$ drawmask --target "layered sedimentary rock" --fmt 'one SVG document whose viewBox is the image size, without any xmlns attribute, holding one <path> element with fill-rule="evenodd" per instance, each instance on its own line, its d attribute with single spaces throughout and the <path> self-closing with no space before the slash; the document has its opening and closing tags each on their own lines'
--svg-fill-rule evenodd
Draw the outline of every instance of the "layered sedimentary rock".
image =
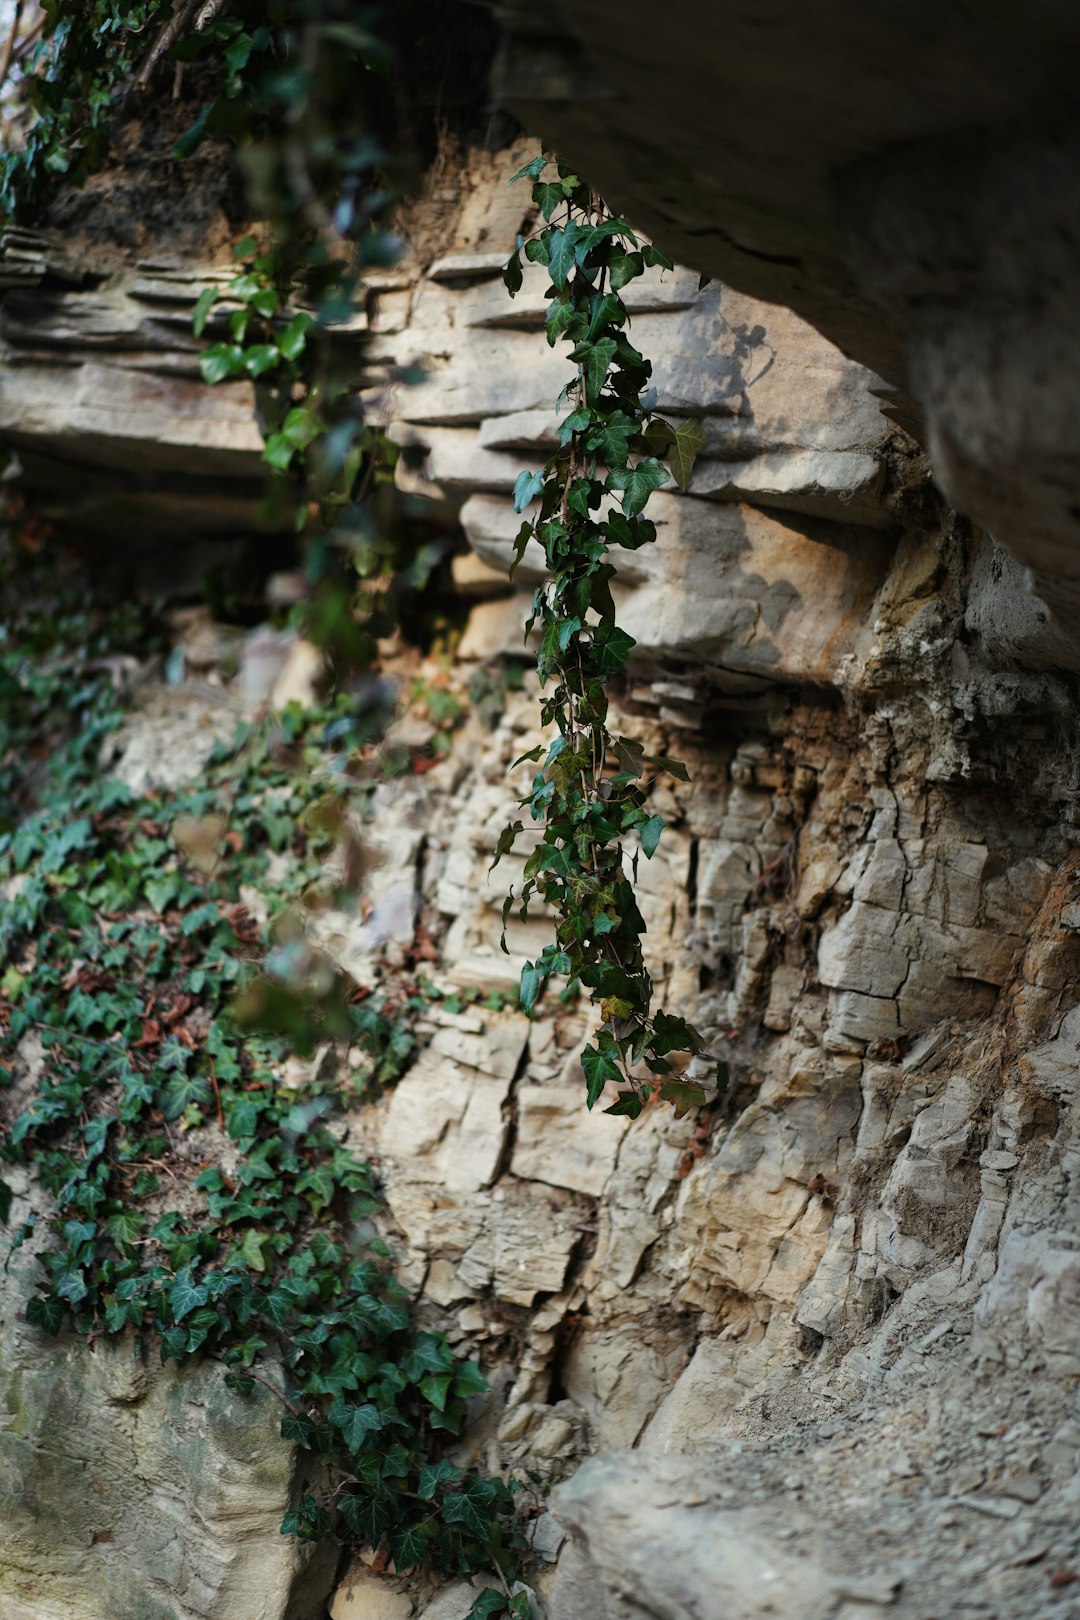
<svg viewBox="0 0 1080 1620">
<path fill-rule="evenodd" d="M 1074 433 L 1080 363 L 1077 285 L 1076 191 L 1080 142 L 1071 69 L 1080 40 L 1075 10 L 1036 0 L 1019 28 L 1009 11 L 922 0 L 893 13 L 869 12 L 855 0 L 830 0 L 809 12 L 775 0 L 745 8 L 676 0 L 659 23 L 650 7 L 611 0 L 552 5 L 541 14 L 525 0 L 496 0 L 505 35 L 498 92 L 522 120 L 678 256 L 754 296 L 788 306 L 888 382 L 893 411 L 929 447 L 942 488 L 958 508 L 982 523 L 1037 573 L 1041 591 L 1075 640 L 1079 603 L 1080 471 Z"/>
<path fill-rule="evenodd" d="M 879 382 L 791 314 L 679 270 L 639 284 L 633 339 L 653 360 L 662 408 L 703 418 L 708 443 L 687 496 L 657 496 L 658 543 L 620 568 L 620 619 L 639 642 L 634 667 L 616 698 L 625 730 L 687 762 L 691 780 L 655 790 L 669 829 L 639 879 L 657 996 L 701 1026 L 733 1077 L 717 1107 L 681 1121 L 652 1108 L 633 1124 L 583 1109 L 582 1010 L 549 994 L 533 1021 L 480 1007 L 430 1010 L 417 1062 L 387 1098 L 353 1116 L 350 1142 L 379 1163 L 391 1242 L 423 1316 L 486 1364 L 494 1392 L 468 1446 L 492 1467 L 522 1466 L 559 1490 L 537 1523 L 534 1589 L 550 1620 L 710 1617 L 731 1616 L 1064 1616 L 1069 1610 L 1077 1521 L 1076 1329 L 1080 1326 L 1073 1177 L 1080 911 L 1076 846 L 1075 696 L 1054 628 L 1012 559 L 943 507 L 916 447 L 881 414 Z M 567 362 L 543 342 L 539 281 L 508 302 L 497 273 L 521 222 L 508 159 L 479 165 L 457 236 L 383 290 L 363 384 L 421 459 L 402 479 L 468 547 L 453 568 L 470 613 L 450 678 L 474 706 L 446 761 L 376 790 L 371 914 L 322 917 L 319 937 L 362 983 L 424 928 L 439 950 L 431 971 L 441 988 L 507 989 L 549 935 L 542 917 L 511 925 L 509 958 L 498 949 L 501 901 L 528 848 L 487 875 L 491 850 L 516 794 L 506 768 L 538 738 L 533 680 L 513 681 L 537 560 L 527 553 L 518 590 L 506 583 L 513 479 L 546 455 Z M 162 379 L 194 361 L 186 342 L 149 365 L 162 405 L 147 465 L 214 470 L 206 534 L 225 535 L 258 449 L 239 427 L 251 402 L 243 385 L 170 397 Z M 39 453 L 94 470 L 96 501 L 131 487 L 105 454 L 107 420 L 73 438 L 46 396 L 55 383 L 32 293 L 22 292 L 6 338 L 29 386 L 4 396 L 5 426 L 31 470 Z M 141 377 L 142 302 L 125 278 L 71 291 L 58 365 L 94 385 L 82 298 L 107 302 L 126 334 L 110 365 Z M 464 1615 L 472 1593 L 385 1585 L 359 1570 L 334 1601 L 338 1618 Z M 169 1617 L 233 1620 L 226 1599 L 177 1580 Z M 153 728 L 170 708 L 211 699 L 186 687 L 154 696 Z M 411 745 L 430 735 L 419 699 L 399 722 Z M 420 360 L 428 375 L 415 389 L 390 386 L 394 368 Z M 33 1448 L 44 1420 L 41 1406 L 25 1418 L 19 1444 Z M 77 1613 L 101 1620 L 108 1608 L 84 1586 Z M 222 414 L 185 425 L 194 398 Z M 143 781 L 163 765 L 143 748 Z M 204 273 L 182 282 L 189 307 Z"/>
</svg>

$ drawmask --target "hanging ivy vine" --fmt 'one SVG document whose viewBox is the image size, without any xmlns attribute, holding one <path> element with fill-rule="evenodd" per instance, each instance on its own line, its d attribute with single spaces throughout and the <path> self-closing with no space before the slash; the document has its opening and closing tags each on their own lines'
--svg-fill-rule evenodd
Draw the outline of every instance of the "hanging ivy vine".
<svg viewBox="0 0 1080 1620">
<path fill-rule="evenodd" d="M 528 180 L 544 224 L 529 240 L 520 239 L 503 272 L 511 298 L 523 285 L 523 261 L 539 265 L 549 276 L 546 341 L 568 343 L 575 372 L 560 396 L 559 446 L 541 470 L 518 476 L 514 509 L 527 515 L 515 540 L 513 573 L 532 539 L 542 546 L 549 576 L 536 590 L 525 635 L 537 630 L 542 724 L 555 727 L 556 736 L 515 761 L 539 764 L 530 793 L 520 801 L 543 830 L 541 842 L 525 863 L 522 893 L 510 891 L 503 908 L 503 936 L 513 908 L 524 921 L 536 895 L 556 913 L 555 941 L 521 970 L 521 1004 L 530 1013 L 548 978 L 557 973 L 583 985 L 598 1013 L 599 1025 L 582 1058 L 590 1109 L 614 1082 L 618 1094 L 606 1111 L 636 1117 L 654 1092 L 681 1112 L 707 1102 L 706 1087 L 681 1075 L 687 1060 L 702 1054 L 704 1039 L 685 1019 L 653 1007 L 653 987 L 641 944 L 645 929 L 626 864 L 635 878 L 639 856 L 654 857 L 666 822 L 648 807 L 648 787 L 659 774 L 688 781 L 685 765 L 671 757 L 646 755 L 639 742 L 610 730 L 609 684 L 625 669 L 635 642 L 615 621 L 611 549 L 635 550 L 656 540 L 656 526 L 643 514 L 652 494 L 672 481 L 685 491 L 706 438 L 694 419 L 674 426 L 656 413 L 650 362 L 632 345 L 623 290 L 649 268 L 673 269 L 672 260 L 608 211 L 602 198 L 564 164 L 538 155 L 513 180 Z M 513 848 L 524 822 L 508 823 L 497 844 L 493 866 Z"/>
</svg>

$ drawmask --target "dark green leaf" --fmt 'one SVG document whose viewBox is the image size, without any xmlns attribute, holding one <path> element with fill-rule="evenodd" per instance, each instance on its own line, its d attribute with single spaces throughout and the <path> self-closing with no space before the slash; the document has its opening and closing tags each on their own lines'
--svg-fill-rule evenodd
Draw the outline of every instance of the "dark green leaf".
<svg viewBox="0 0 1080 1620">
<path fill-rule="evenodd" d="M 659 815 L 654 815 L 640 827 L 641 847 L 646 857 L 651 858 L 658 846 L 661 833 L 666 824 L 664 818 Z"/>
<path fill-rule="evenodd" d="M 547 165 L 548 159 L 541 154 L 532 159 L 512 176 L 509 182 L 511 184 L 524 178 L 536 180 Z"/>
<path fill-rule="evenodd" d="M 540 208 L 545 221 L 550 221 L 556 209 L 564 203 L 568 193 L 563 181 L 539 181 L 533 188 L 533 198 Z"/>
<path fill-rule="evenodd" d="M 456 1484 L 462 1477 L 462 1470 L 447 1459 L 441 1459 L 433 1464 L 427 1464 L 420 1468 L 417 1494 L 426 1501 L 436 1497 L 440 1484 Z"/>
<path fill-rule="evenodd" d="M 700 422 L 696 420 L 689 420 L 682 423 L 675 432 L 674 442 L 667 454 L 668 464 L 676 484 L 684 491 L 689 488 L 696 459 L 706 442 L 706 436 Z"/>
<path fill-rule="evenodd" d="M 507 261 L 502 272 L 502 278 L 510 296 L 514 298 L 524 282 L 519 251 L 515 251 Z"/>
<path fill-rule="evenodd" d="M 620 1090 L 617 1101 L 604 1110 L 605 1114 L 628 1117 L 632 1119 L 638 1118 L 644 1105 L 642 1096 L 630 1089 Z"/>
<path fill-rule="evenodd" d="M 684 782 L 690 781 L 686 767 L 681 761 L 665 756 L 645 756 L 645 762 L 648 766 L 661 771 Z"/>
<path fill-rule="evenodd" d="M 500 1620 L 506 1614 L 508 1601 L 504 1594 L 491 1587 L 485 1587 L 474 1599 L 465 1620 Z"/>
<path fill-rule="evenodd" d="M 642 275 L 644 271 L 644 262 L 642 252 L 613 252 L 608 262 L 611 288 L 616 293 L 632 280 Z"/>
<path fill-rule="evenodd" d="M 548 248 L 548 266 L 553 283 L 558 290 L 564 287 L 575 265 L 575 249 L 578 226 L 572 219 L 564 228 L 552 232 Z"/>
<path fill-rule="evenodd" d="M 582 366 L 586 383 L 586 395 L 590 404 L 595 404 L 603 388 L 608 372 L 616 354 L 617 344 L 612 338 L 603 338 L 594 343 L 580 344 L 571 354 L 571 358 Z"/>
<path fill-rule="evenodd" d="M 660 250 L 651 244 L 644 244 L 641 250 L 644 263 L 648 266 L 659 266 L 670 271 L 674 269 L 673 261 Z"/>
<path fill-rule="evenodd" d="M 635 642 L 629 634 L 610 623 L 600 623 L 593 633 L 592 656 L 599 670 L 605 674 L 615 673 L 625 666 Z"/>
<path fill-rule="evenodd" d="M 185 1267 L 176 1277 L 170 1290 L 169 1299 L 173 1320 L 177 1324 L 194 1309 L 205 1304 L 208 1298 L 208 1290 L 205 1284 L 194 1282 L 191 1267 Z"/>
<path fill-rule="evenodd" d="M 451 1373 L 429 1374 L 422 1379 L 419 1384 L 420 1391 L 436 1410 L 440 1412 L 444 1411 L 449 1393 L 451 1382 Z"/>
<path fill-rule="evenodd" d="M 213 307 L 220 295 L 219 288 L 215 285 L 211 285 L 201 292 L 195 306 L 192 323 L 193 332 L 196 337 L 201 337 L 205 328 Z"/>
<path fill-rule="evenodd" d="M 444 1499 L 444 1517 L 449 1524 L 461 1524 L 472 1534 L 483 1540 L 488 1536 L 492 1513 L 492 1503 L 496 1493 L 495 1482 L 472 1476 L 467 1479 L 460 1493 L 448 1493 Z"/>
<path fill-rule="evenodd" d="M 633 517 L 642 511 L 651 494 L 669 481 L 669 474 L 659 461 L 647 456 L 632 467 L 614 468 L 609 472 L 606 485 L 609 490 L 622 491 L 621 504 L 626 517 Z"/>
<path fill-rule="evenodd" d="M 401 1574 L 411 1568 L 424 1563 L 427 1557 L 430 1541 L 430 1532 L 422 1525 L 405 1529 L 390 1536 L 390 1550 L 397 1573 Z"/>
<path fill-rule="evenodd" d="M 535 472 L 522 471 L 518 476 L 514 488 L 514 511 L 520 513 L 531 504 L 544 488 L 544 475 L 543 471 Z"/>
<path fill-rule="evenodd" d="M 591 1046 L 587 1046 L 582 1053 L 582 1062 L 587 1084 L 587 1107 L 592 1109 L 607 1084 L 622 1079 L 622 1073 L 614 1057 L 608 1052 L 602 1052 Z"/>
<path fill-rule="evenodd" d="M 242 375 L 245 369 L 244 352 L 239 344 L 216 343 L 207 348 L 199 358 L 199 370 L 204 382 L 211 385 L 218 383 L 228 377 Z"/>
<path fill-rule="evenodd" d="M 531 1015 L 539 993 L 547 976 L 539 967 L 531 962 L 526 962 L 521 971 L 519 996 L 522 1009 L 527 1015 Z"/>
</svg>

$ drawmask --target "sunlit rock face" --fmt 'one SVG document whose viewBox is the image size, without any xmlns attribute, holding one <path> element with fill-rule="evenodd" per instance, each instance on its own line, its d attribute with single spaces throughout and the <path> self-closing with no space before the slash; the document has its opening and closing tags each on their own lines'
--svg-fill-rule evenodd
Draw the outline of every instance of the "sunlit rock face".
<svg viewBox="0 0 1080 1620">
<path fill-rule="evenodd" d="M 1074 1092 L 1080 889 L 1075 849 L 1075 699 L 1056 631 L 1020 565 L 943 506 L 917 447 L 881 413 L 879 380 L 786 310 L 679 270 L 635 284 L 633 340 L 652 358 L 662 408 L 704 421 L 707 442 L 689 493 L 654 498 L 658 540 L 619 569 L 619 617 L 639 643 L 629 677 L 614 695 L 622 731 L 686 761 L 692 782 L 660 784 L 654 802 L 670 825 L 638 879 L 657 998 L 698 1025 L 732 1072 L 727 1095 L 697 1120 L 650 1108 L 634 1123 L 583 1110 L 583 1011 L 549 993 L 531 1023 L 497 1006 L 431 1007 L 415 1063 L 391 1094 L 351 1116 L 350 1143 L 378 1162 L 395 1256 L 424 1316 L 488 1368 L 493 1392 L 467 1444 L 489 1467 L 515 1466 L 560 1489 L 538 1523 L 532 1583 L 550 1620 L 710 1620 L 717 1614 L 853 1620 L 875 1613 L 1064 1617 L 1076 1530 Z M 527 656 L 522 629 L 540 563 L 530 551 L 511 587 L 512 482 L 548 454 L 567 361 L 544 343 L 539 280 L 509 302 L 497 275 L 522 223 L 511 154 L 477 157 L 462 175 L 457 233 L 388 276 L 369 313 L 373 337 L 358 384 L 418 457 L 401 482 L 463 546 L 452 571 L 466 619 L 449 675 L 472 708 L 445 761 L 379 786 L 372 801 L 370 910 L 320 916 L 320 941 L 365 984 L 421 939 L 440 987 L 504 992 L 550 936 L 544 918 L 512 919 L 502 954 L 500 909 L 530 844 L 488 874 L 492 847 L 529 775 L 507 769 L 539 740 L 535 683 L 506 680 Z M 223 533 L 257 455 L 242 385 L 199 392 L 179 314 L 148 372 L 159 392 L 148 468 L 182 451 L 193 497 L 204 468 Z M 46 304 L 32 344 L 33 292 L 23 290 L 6 339 L 29 386 L 0 395 L 21 458 L 92 469 L 96 502 L 128 501 L 134 426 L 66 428 L 43 359 Z M 338 1591 L 335 1617 L 464 1616 L 473 1595 L 376 1581 L 366 1569 Z M 97 386 L 80 299 L 109 299 L 136 355 L 145 298 L 123 280 L 68 292 L 55 350 L 86 387 Z M 279 1444 L 257 1471 L 265 1496 L 219 1521 L 236 1565 L 275 1536 L 289 1455 Z M 149 734 L 204 706 L 207 735 L 232 720 L 236 688 L 202 681 L 139 692 Z M 115 1614 L 82 1549 L 59 1584 L 36 1565 L 38 1616 Z M 190 1446 L 181 1465 L 150 1458 L 147 1480 L 178 1481 L 172 1500 L 183 1549 L 203 1473 L 235 1479 L 235 1462 Z M 169 1580 L 169 1620 L 235 1620 L 228 1582 L 197 1590 L 192 1553 Z M 122 1466 L 103 1438 L 110 1395 L 90 1380 L 85 1444 L 106 1483 Z M 410 746 L 432 734 L 410 693 L 420 669 L 401 654 L 386 664 L 407 698 L 399 737 Z M 14 1470 L 46 1450 L 46 1402 L 0 1448 Z M 140 738 L 136 718 L 120 760 L 147 782 L 176 763 Z M 194 1376 L 148 1389 L 147 1403 L 204 1399 Z M 152 1568 L 156 1539 L 125 1518 L 133 1563 Z M 265 1620 L 289 1614 L 288 1570 L 279 1550 L 275 1585 Z M 416 388 L 389 387 L 390 368 L 420 360 L 428 375 Z M 206 271 L 168 280 L 192 304 Z M 77 1364 L 34 1341 L 43 1367 Z M 162 381 L 174 361 L 186 392 Z"/>
</svg>

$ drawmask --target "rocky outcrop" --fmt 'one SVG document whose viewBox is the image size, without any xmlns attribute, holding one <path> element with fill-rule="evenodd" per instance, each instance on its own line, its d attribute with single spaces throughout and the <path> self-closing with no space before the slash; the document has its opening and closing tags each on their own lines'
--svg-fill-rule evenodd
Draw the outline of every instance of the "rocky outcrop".
<svg viewBox="0 0 1080 1620">
<path fill-rule="evenodd" d="M 363 984 L 425 931 L 434 982 L 447 994 L 479 986 L 489 1003 L 432 1002 L 416 1063 L 387 1098 L 352 1115 L 349 1141 L 380 1165 L 390 1242 L 422 1316 L 486 1364 L 494 1391 L 467 1445 L 490 1466 L 527 1469 L 555 1500 L 537 1502 L 535 1592 L 551 1620 L 716 1614 L 846 1620 L 878 1613 L 1065 1617 L 1074 1571 L 1076 1478 L 1073 1086 L 1078 1066 L 1075 696 L 1060 638 L 1009 556 L 942 505 L 916 446 L 882 415 L 880 382 L 788 312 L 678 271 L 640 284 L 633 324 L 669 413 L 702 415 L 708 442 L 688 495 L 657 497 L 658 544 L 620 570 L 620 617 L 639 644 L 619 710 L 650 751 L 682 756 L 692 779 L 656 789 L 669 829 L 639 876 L 650 964 L 661 1000 L 694 1019 L 732 1068 L 731 1088 L 714 1109 L 680 1121 L 652 1108 L 633 1124 L 582 1108 L 582 1010 L 550 992 L 530 1024 L 497 1003 L 549 934 L 541 917 L 510 925 L 508 957 L 498 949 L 502 898 L 528 850 L 486 872 L 516 790 L 506 768 L 538 739 L 533 677 L 520 676 L 532 557 L 517 589 L 505 582 L 513 479 L 545 454 L 566 363 L 540 337 L 538 282 L 509 304 L 496 277 L 521 220 L 486 159 L 457 237 L 384 294 L 363 385 L 421 456 L 402 481 L 468 543 L 453 571 L 470 615 L 450 671 L 386 655 L 406 699 L 398 738 L 413 749 L 431 739 L 424 681 L 449 680 L 472 711 L 444 761 L 378 786 L 371 807 L 376 860 L 366 915 L 323 914 L 318 937 Z M 376 1583 L 365 1567 L 335 1597 L 335 1620 L 466 1614 L 472 1593 Z M 93 456 L 35 401 L 49 385 L 41 341 L 22 356 L 33 387 L 4 406 L 21 458 Z M 144 696 L 152 726 L 236 704 L 224 673 Z M 151 781 L 175 752 L 128 743 L 125 768 Z M 63 296 L 118 299 L 133 332 L 139 300 L 124 281 Z M 214 475 L 244 481 L 252 447 L 236 444 Z M 428 376 L 415 390 L 389 387 L 392 370 L 419 358 Z M 214 398 L 239 420 L 249 396 L 231 384 Z M 207 1599 L 165 1613 L 225 1616 Z M 166 404 L 157 439 L 181 442 Z M 67 369 L 93 364 L 65 338 Z M 99 490 L 129 485 L 101 465 Z"/>
<path fill-rule="evenodd" d="M 613 0 L 554 5 L 540 14 L 525 0 L 498 0 L 505 36 L 499 92 L 528 128 L 556 148 L 677 257 L 754 296 L 789 307 L 890 384 L 893 411 L 928 447 L 945 494 L 1030 566 L 1075 650 L 1080 602 L 1080 470 L 1073 433 L 1080 368 L 1075 232 L 1078 132 L 1070 67 L 1080 41 L 1076 14 L 1039 0 L 1017 28 L 1007 11 L 927 1 L 886 15 L 843 0 L 802 11 L 778 0 L 740 9 L 680 0 L 658 22 L 650 8 Z"/>
</svg>

